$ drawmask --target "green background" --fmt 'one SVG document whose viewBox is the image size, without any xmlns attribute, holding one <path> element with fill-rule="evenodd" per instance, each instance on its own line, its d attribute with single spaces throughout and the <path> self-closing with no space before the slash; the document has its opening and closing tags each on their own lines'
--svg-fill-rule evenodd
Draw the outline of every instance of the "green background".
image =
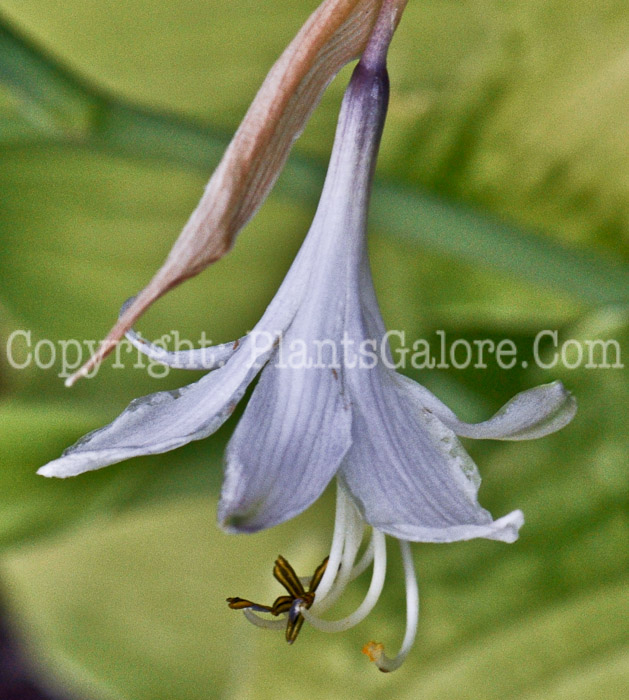
<svg viewBox="0 0 629 700">
<path fill-rule="evenodd" d="M 327 552 L 333 517 L 333 493 L 292 522 L 256 536 L 226 536 L 214 525 L 222 452 L 237 416 L 216 435 L 170 454 L 137 460 L 64 482 L 37 478 L 34 471 L 81 435 L 116 416 L 133 396 L 190 382 L 184 371 L 152 379 L 144 369 L 102 367 L 96 377 L 65 390 L 58 369 L 11 369 L 4 342 L 15 329 L 30 329 L 37 339 L 98 339 L 108 330 L 122 301 L 141 289 L 164 258 L 267 70 L 317 1 L 85 0 L 0 0 L 0 143 L 0 467 L 0 592 L 33 668 L 47 683 L 86 698 L 132 700 L 299 697 L 556 700 L 625 698 L 629 681 L 628 578 L 627 377 L 625 369 L 529 368 L 410 372 L 468 420 L 482 419 L 519 390 L 560 377 L 579 400 L 579 414 L 564 431 L 531 444 L 467 443 L 484 477 L 480 500 L 497 516 L 520 506 L 528 519 L 518 542 L 510 546 L 488 541 L 414 546 L 422 606 L 417 644 L 401 671 L 387 676 L 376 672 L 358 650 L 373 637 L 393 651 L 401 639 L 405 615 L 401 571 L 394 547 L 384 598 L 369 619 L 346 634 L 331 637 L 308 628 L 290 649 L 280 637 L 250 627 L 223 602 L 231 594 L 269 601 L 278 593 L 269 573 L 278 552 L 308 573 Z M 437 328 L 453 339 L 513 338 L 529 361 L 536 332 L 556 328 L 561 340 L 616 339 L 626 359 L 629 330 L 629 51 L 629 8 L 624 0 L 410 1 L 390 54 L 391 106 L 383 141 L 371 217 L 370 257 L 387 326 L 435 342 Z M 152 339 L 176 329 L 185 337 L 227 341 L 251 329 L 272 297 L 308 228 L 329 152 L 341 96 L 349 74 L 346 68 L 326 92 L 273 194 L 224 260 L 160 301 L 139 324 Z M 359 602 L 368 582 L 359 579 L 338 612 Z"/>
</svg>

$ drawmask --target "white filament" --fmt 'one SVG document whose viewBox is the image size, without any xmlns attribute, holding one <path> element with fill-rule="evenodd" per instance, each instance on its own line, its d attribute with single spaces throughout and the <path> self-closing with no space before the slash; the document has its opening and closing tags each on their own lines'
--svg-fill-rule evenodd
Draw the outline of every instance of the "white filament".
<svg viewBox="0 0 629 700">
<path fill-rule="evenodd" d="M 334 584 L 339 568 L 343 551 L 345 539 L 345 532 L 346 514 L 348 499 L 341 485 L 337 481 L 337 495 L 335 521 L 332 543 L 328 563 L 326 569 L 317 590 L 317 597 L 321 599 L 325 598 Z"/>
<path fill-rule="evenodd" d="M 345 496 L 345 522 L 343 542 L 343 551 L 340 566 L 332 587 L 327 594 L 321 595 L 320 589 L 313 605 L 314 612 L 321 613 L 330 608 L 341 596 L 350 580 L 356 556 L 363 538 L 364 523 L 352 501 Z M 339 486 L 339 493 L 343 488 Z"/>
<path fill-rule="evenodd" d="M 244 608 L 243 612 L 248 621 L 260 628 L 271 630 L 286 630 L 286 618 L 284 615 L 282 619 L 267 619 L 258 615 L 250 609 Z"/>
<path fill-rule="evenodd" d="M 354 567 L 350 576 L 350 581 L 352 581 L 358 577 L 367 569 L 374 559 L 374 542 L 375 530 L 374 530 L 370 539 L 369 544 L 358 563 Z"/>
<path fill-rule="evenodd" d="M 304 609 L 299 610 L 305 619 L 317 629 L 330 633 L 344 631 L 360 623 L 371 612 L 378 601 L 383 589 L 386 571 L 386 543 L 384 534 L 374 529 L 373 534 L 373 560 L 374 564 L 371 582 L 367 593 L 362 603 L 353 613 L 346 617 L 335 621 L 324 620 L 313 614 L 310 610 Z"/>
</svg>

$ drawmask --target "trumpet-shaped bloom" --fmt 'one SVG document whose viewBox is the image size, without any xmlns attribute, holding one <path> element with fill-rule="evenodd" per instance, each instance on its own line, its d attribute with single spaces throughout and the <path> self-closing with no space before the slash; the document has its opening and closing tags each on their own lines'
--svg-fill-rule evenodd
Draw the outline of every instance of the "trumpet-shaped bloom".
<svg viewBox="0 0 629 700">
<path fill-rule="evenodd" d="M 255 532 L 295 517 L 317 499 L 335 475 L 339 483 L 337 521 L 328 567 L 303 601 L 297 586 L 280 606 L 262 606 L 235 598 L 251 620 L 265 627 L 286 626 L 282 620 L 260 620 L 255 610 L 287 615 L 292 630 L 305 619 L 324 630 L 344 629 L 361 620 L 374 605 L 382 588 L 386 563 L 385 533 L 400 540 L 407 584 L 407 631 L 400 655 L 391 661 L 382 653 L 382 646 L 371 642 L 364 651 L 385 671 L 397 667 L 411 647 L 417 623 L 418 596 L 408 541 L 447 542 L 481 537 L 513 543 L 524 518 L 518 510 L 496 520 L 476 500 L 481 477 L 457 436 L 513 440 L 537 438 L 562 428 L 574 415 L 576 402 L 558 381 L 518 394 L 490 420 L 474 425 L 462 421 L 429 391 L 392 369 L 384 328 L 373 287 L 366 247 L 366 225 L 370 187 L 388 100 L 388 80 L 383 57 L 366 52 L 354 73 L 344 99 L 326 181 L 310 231 L 280 289 L 253 331 L 235 343 L 181 353 L 168 353 L 129 335 L 141 350 L 172 366 L 212 370 L 199 381 L 175 391 L 159 392 L 136 400 L 111 424 L 89 434 L 38 472 L 47 476 L 68 477 L 136 456 L 164 452 L 212 434 L 228 418 L 261 368 L 261 376 L 227 449 L 225 475 L 219 507 L 219 522 L 230 532 Z M 339 597 L 346 584 L 373 561 L 373 578 L 366 601 L 352 617 L 326 623 L 318 616 Z M 355 565 L 365 523 L 373 527 L 372 541 L 359 564 Z M 288 362 L 281 356 L 286 347 L 293 351 Z"/>
</svg>

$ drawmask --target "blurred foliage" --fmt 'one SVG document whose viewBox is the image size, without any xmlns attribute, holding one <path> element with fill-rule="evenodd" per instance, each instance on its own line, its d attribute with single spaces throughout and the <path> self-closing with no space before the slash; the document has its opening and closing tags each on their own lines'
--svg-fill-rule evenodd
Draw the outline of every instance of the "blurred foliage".
<svg viewBox="0 0 629 700">
<path fill-rule="evenodd" d="M 63 387 L 58 368 L 13 370 L 0 355 L 0 587 L 43 681 L 94 699 L 330 697 L 548 700 L 624 699 L 629 682 L 628 581 L 627 370 L 533 366 L 531 351 L 537 331 L 556 328 L 563 340 L 615 339 L 626 361 L 628 335 L 629 143 L 627 136 L 629 7 L 621 0 L 525 0 L 411 1 L 390 54 L 392 93 L 372 211 L 372 261 L 381 304 L 389 326 L 437 344 L 438 328 L 452 339 L 514 338 L 530 366 L 412 373 L 470 421 L 487 415 L 520 389 L 561 377 L 578 398 L 580 410 L 573 424 L 555 436 L 529 444 L 469 444 L 485 478 L 481 501 L 497 515 L 520 506 L 528 519 L 520 540 L 510 547 L 487 541 L 414 547 L 423 604 L 418 643 L 403 670 L 389 677 L 375 672 L 357 650 L 373 636 L 393 647 L 401 637 L 404 614 L 399 565 L 392 566 L 383 601 L 363 625 L 335 638 L 307 629 L 293 649 L 272 635 L 253 629 L 223 603 L 228 594 L 270 599 L 277 593 L 269 572 L 278 551 L 308 572 L 326 551 L 334 509 L 329 495 L 294 522 L 252 537 L 226 537 L 213 524 L 222 450 L 237 416 L 218 435 L 168 455 L 141 459 L 67 481 L 52 482 L 35 476 L 35 469 L 85 432 L 109 420 L 135 395 L 190 382 L 184 371 L 153 379 L 130 355 L 125 372 L 109 364 L 69 393 Z M 0 152 L 0 336 L 30 328 L 33 341 L 101 338 L 124 299 L 138 291 L 163 259 L 265 73 L 318 0 L 207 2 L 0 0 Z M 347 70 L 328 89 L 273 195 L 224 261 L 160 302 L 140 324 L 148 338 L 177 330 L 187 339 L 205 332 L 216 342 L 238 337 L 255 323 L 286 271 L 308 226 L 322 178 Z M 359 601 L 367 583 L 358 581 L 345 606 Z"/>
</svg>

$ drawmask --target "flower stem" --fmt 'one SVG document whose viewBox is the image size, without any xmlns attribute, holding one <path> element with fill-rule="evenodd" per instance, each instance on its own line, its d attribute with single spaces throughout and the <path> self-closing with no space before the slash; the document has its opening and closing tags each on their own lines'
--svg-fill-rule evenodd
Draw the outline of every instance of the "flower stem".
<svg viewBox="0 0 629 700">
<path fill-rule="evenodd" d="M 386 66 L 386 58 L 388 49 L 394 33 L 396 29 L 408 0 L 384 0 L 374 26 L 366 47 L 361 58 L 361 62 L 365 67 L 373 69 Z"/>
</svg>

